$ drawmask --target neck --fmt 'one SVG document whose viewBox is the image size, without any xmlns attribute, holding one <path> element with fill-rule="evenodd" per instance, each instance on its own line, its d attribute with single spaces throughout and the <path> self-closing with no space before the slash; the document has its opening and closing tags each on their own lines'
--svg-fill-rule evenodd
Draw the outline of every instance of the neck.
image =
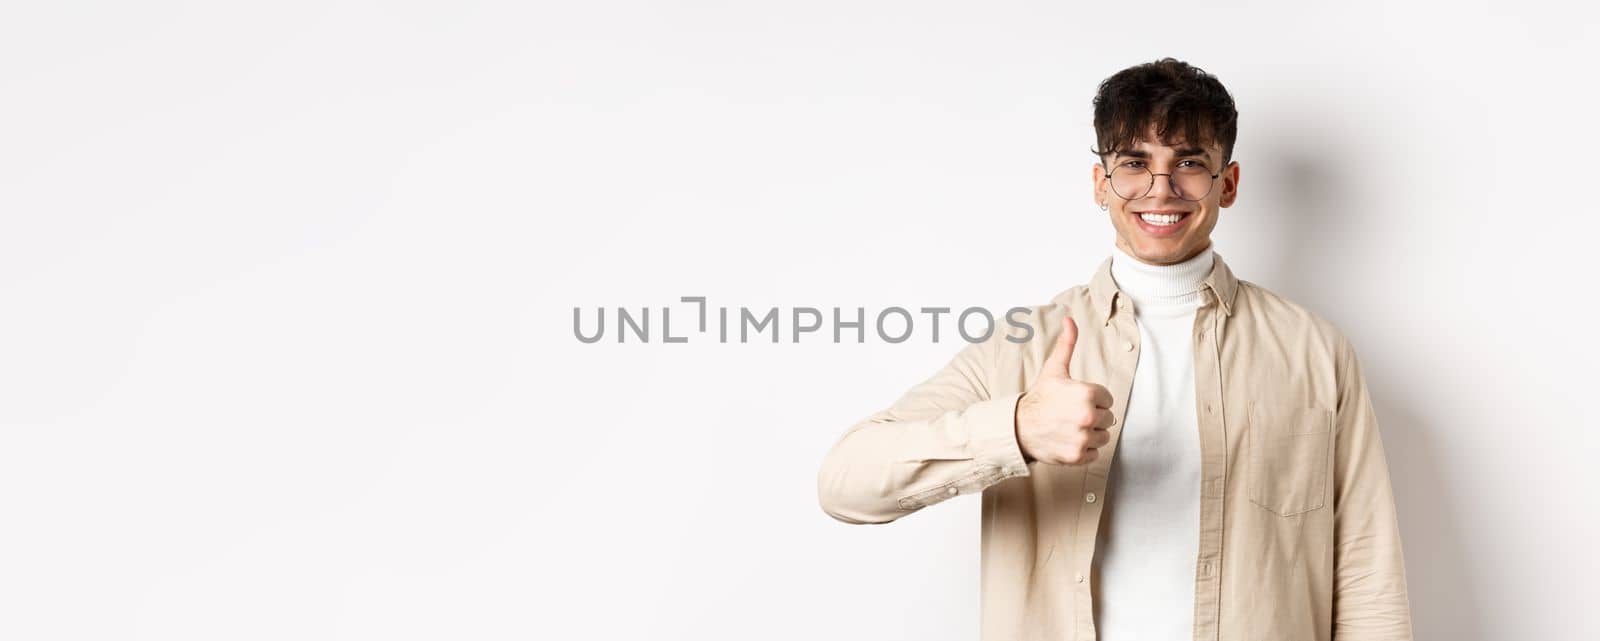
<svg viewBox="0 0 1600 641">
<path fill-rule="evenodd" d="M 1111 274 L 1119 289 L 1131 299 L 1138 308 L 1145 310 L 1156 308 L 1181 308 L 1197 304 L 1199 300 L 1199 286 L 1210 273 L 1213 266 L 1213 251 L 1209 246 L 1198 254 L 1182 262 L 1169 265 L 1154 265 L 1139 260 L 1120 247 L 1114 247 L 1115 251 L 1112 257 Z"/>
</svg>

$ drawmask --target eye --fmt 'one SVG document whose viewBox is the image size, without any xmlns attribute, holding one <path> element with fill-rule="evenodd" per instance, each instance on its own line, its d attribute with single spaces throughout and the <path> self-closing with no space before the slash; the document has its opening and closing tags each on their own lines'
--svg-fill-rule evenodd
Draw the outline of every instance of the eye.
<svg viewBox="0 0 1600 641">
<path fill-rule="evenodd" d="M 1138 168 L 1143 166 L 1143 161 L 1135 160 L 1125 162 L 1120 166 L 1127 167 Z"/>
<path fill-rule="evenodd" d="M 1180 166 L 1183 166 L 1184 163 L 1190 163 L 1186 166 L 1191 167 L 1204 167 L 1201 164 L 1193 160 L 1187 159 L 1180 162 Z"/>
</svg>

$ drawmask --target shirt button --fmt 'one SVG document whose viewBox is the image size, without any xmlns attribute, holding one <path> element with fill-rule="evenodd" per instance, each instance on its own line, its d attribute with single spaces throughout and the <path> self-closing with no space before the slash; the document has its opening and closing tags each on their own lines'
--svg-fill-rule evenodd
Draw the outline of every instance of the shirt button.
<svg viewBox="0 0 1600 641">
<path fill-rule="evenodd" d="M 1132 351 L 1134 346 L 1131 341 L 1123 341 L 1123 347 L 1124 351 Z"/>
<path fill-rule="evenodd" d="M 1210 413 L 1212 413 L 1213 409 L 1211 404 L 1207 403 L 1204 407 L 1205 411 L 1209 414 Z"/>
<path fill-rule="evenodd" d="M 958 494 L 958 488 L 952 486 L 947 490 L 947 494 L 953 496 Z"/>
<path fill-rule="evenodd" d="M 1094 503 L 1097 499 L 1096 495 L 1093 492 L 1086 494 L 1085 499 L 1088 503 Z"/>
<path fill-rule="evenodd" d="M 1083 583 L 1084 581 L 1084 576 L 1081 574 L 1076 574 L 1075 579 L 1077 583 Z"/>
</svg>

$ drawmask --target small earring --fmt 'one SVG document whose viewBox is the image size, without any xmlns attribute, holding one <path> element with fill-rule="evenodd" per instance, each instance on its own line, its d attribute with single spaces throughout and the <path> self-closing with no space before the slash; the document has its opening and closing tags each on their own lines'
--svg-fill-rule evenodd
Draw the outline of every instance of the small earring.
<svg viewBox="0 0 1600 641">
<path fill-rule="evenodd" d="M 1106 211 L 1110 208 L 1109 207 L 1108 203 L 1103 202 L 1100 204 L 1100 208 L 1102 211 Z"/>
</svg>

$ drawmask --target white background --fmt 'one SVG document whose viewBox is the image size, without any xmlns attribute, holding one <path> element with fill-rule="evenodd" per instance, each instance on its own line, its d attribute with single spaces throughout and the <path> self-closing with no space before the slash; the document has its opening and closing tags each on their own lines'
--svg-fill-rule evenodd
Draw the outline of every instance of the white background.
<svg viewBox="0 0 1600 641">
<path fill-rule="evenodd" d="M 1593 639 L 1597 526 L 1594 298 L 1596 14 L 1577 3 L 1123 3 L 815 2 L 7 3 L 0 16 L 0 637 L 11 639 L 975 639 L 977 631 L 978 500 L 966 496 L 886 526 L 844 526 L 816 506 L 816 465 L 843 430 L 937 370 L 962 344 L 920 332 L 904 344 L 761 343 L 582 344 L 572 336 L 572 308 L 677 306 L 681 295 L 733 307 L 1030 306 L 1086 279 L 1111 250 L 1112 229 L 1090 196 L 1091 99 L 1098 82 L 1121 68 L 1171 54 L 1219 75 L 1240 104 L 1241 199 L 1221 217 L 1214 245 L 1240 275 L 1311 307 L 1349 333 L 1368 373 L 1398 497 L 1418 639 Z"/>
</svg>

